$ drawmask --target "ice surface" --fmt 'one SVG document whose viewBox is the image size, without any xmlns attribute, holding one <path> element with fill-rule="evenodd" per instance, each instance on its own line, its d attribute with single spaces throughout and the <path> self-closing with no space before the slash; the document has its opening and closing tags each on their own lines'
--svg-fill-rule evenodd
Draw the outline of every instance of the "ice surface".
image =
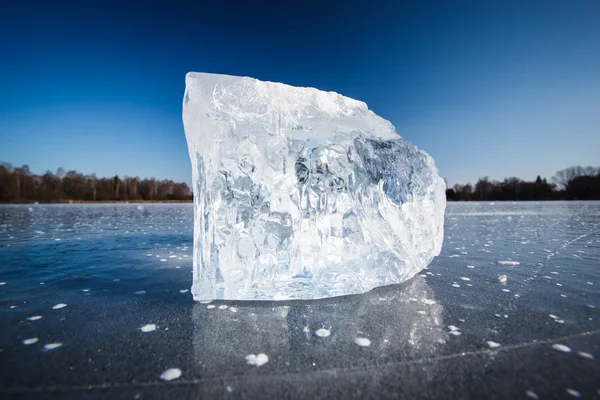
<svg viewBox="0 0 600 400">
<path fill-rule="evenodd" d="M 192 293 L 196 300 L 229 299 L 307 299 L 361 293 L 376 287 L 408 280 L 429 263 L 441 251 L 445 202 L 445 186 L 436 169 L 432 158 L 401 138 L 390 123 L 369 110 L 365 103 L 334 93 L 241 77 L 190 72 L 186 77 L 186 88 L 183 105 L 183 119 L 192 165 L 195 219 L 194 230 L 194 265 Z"/>
</svg>

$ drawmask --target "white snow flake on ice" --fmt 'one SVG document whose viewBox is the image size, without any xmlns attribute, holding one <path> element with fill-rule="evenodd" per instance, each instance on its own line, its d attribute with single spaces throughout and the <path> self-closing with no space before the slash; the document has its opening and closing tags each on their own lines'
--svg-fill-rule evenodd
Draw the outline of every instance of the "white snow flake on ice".
<svg viewBox="0 0 600 400">
<path fill-rule="evenodd" d="M 355 342 L 358 346 L 365 347 L 370 346 L 371 342 L 368 338 L 357 338 L 356 337 Z"/>
<path fill-rule="evenodd" d="M 51 308 L 55 310 L 61 309 L 67 306 L 68 305 L 64 303 L 60 303 L 55 305 Z"/>
<path fill-rule="evenodd" d="M 44 349 L 47 350 L 52 350 L 57 348 L 63 345 L 59 342 L 53 342 L 55 343 L 51 343 L 44 345 Z"/>
<path fill-rule="evenodd" d="M 538 400 L 539 398 L 539 397 L 535 392 L 531 390 L 527 390 L 525 393 L 527 397 L 532 398 L 530 399 Z"/>
<path fill-rule="evenodd" d="M 183 289 L 178 291 L 181 293 L 186 293 L 190 290 L 186 289 Z"/>
<path fill-rule="evenodd" d="M 257 366 L 258 367 L 268 363 L 269 359 L 268 355 L 264 353 L 260 353 L 256 355 L 254 354 L 250 354 L 245 357 L 246 361 L 249 365 Z"/>
<path fill-rule="evenodd" d="M 579 392 L 575 390 L 570 388 L 566 388 L 567 393 L 572 396 L 578 398 L 582 397 L 581 396 L 580 392 Z"/>
<path fill-rule="evenodd" d="M 181 369 L 177 368 L 172 368 L 165 370 L 160 376 L 161 380 L 169 381 L 177 379 L 182 375 L 182 373 Z"/>
<path fill-rule="evenodd" d="M 315 333 L 317 336 L 322 337 L 326 337 L 330 336 L 330 332 L 329 330 L 324 328 L 319 328 Z"/>
<path fill-rule="evenodd" d="M 212 304 L 210 304 L 205 308 L 210 309 L 214 309 L 216 306 Z"/>
<path fill-rule="evenodd" d="M 138 291 L 136 291 L 135 294 L 138 295 L 146 294 L 146 291 L 142 290 Z"/>
<path fill-rule="evenodd" d="M 143 332 L 151 332 L 156 330 L 156 325 L 154 324 L 148 324 L 143 326 L 139 329 Z"/>
<path fill-rule="evenodd" d="M 21 342 L 25 345 L 29 345 L 37 343 L 40 340 L 36 337 L 33 337 L 35 338 L 31 338 L 25 339 Z"/>
<path fill-rule="evenodd" d="M 582 357 L 587 359 L 594 360 L 595 358 L 592 354 L 585 352 L 578 352 L 578 355 Z"/>
<path fill-rule="evenodd" d="M 470 281 L 470 278 L 466 277 L 461 277 L 460 279 L 464 281 Z"/>
<path fill-rule="evenodd" d="M 498 282 L 504 285 L 507 283 L 507 275 L 498 275 Z"/>
<path fill-rule="evenodd" d="M 35 315 L 37 316 L 28 317 L 27 320 L 31 321 L 35 321 L 41 319 L 42 317 L 43 316 Z"/>
<path fill-rule="evenodd" d="M 571 349 L 568 347 L 564 345 L 560 344 L 555 344 L 551 346 L 556 350 L 563 352 L 571 352 Z"/>
<path fill-rule="evenodd" d="M 221 309 L 227 309 L 228 306 L 223 304 L 221 306 L 220 304 L 218 308 Z"/>
<path fill-rule="evenodd" d="M 493 349 L 493 348 L 497 348 L 501 346 L 501 344 L 493 341 L 487 341 L 488 346 Z"/>
<path fill-rule="evenodd" d="M 514 261 L 497 261 L 497 264 L 507 266 L 516 266 L 520 265 L 520 262 Z"/>
</svg>

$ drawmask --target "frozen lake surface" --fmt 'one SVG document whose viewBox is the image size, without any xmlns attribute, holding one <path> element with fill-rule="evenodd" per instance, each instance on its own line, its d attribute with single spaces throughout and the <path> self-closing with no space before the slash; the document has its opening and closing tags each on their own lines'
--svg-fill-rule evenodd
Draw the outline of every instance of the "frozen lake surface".
<svg viewBox="0 0 600 400">
<path fill-rule="evenodd" d="M 210 397 L 280 398 L 292 396 L 310 398 L 363 398 L 367 397 L 442 398 L 591 398 L 600 396 L 600 281 L 600 202 L 496 203 L 448 203 L 443 253 L 412 280 L 359 295 L 312 301 L 280 302 L 215 301 L 209 304 L 194 303 L 191 294 L 193 208 L 191 204 L 65 205 L 0 205 L 0 398 L 181 398 Z"/>
</svg>

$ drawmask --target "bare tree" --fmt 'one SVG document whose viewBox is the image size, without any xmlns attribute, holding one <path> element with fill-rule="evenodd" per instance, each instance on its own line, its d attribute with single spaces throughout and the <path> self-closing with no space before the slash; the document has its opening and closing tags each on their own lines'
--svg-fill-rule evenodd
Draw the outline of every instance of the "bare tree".
<svg viewBox="0 0 600 400">
<path fill-rule="evenodd" d="M 568 185 L 569 181 L 581 176 L 595 176 L 600 174 L 600 168 L 590 167 L 573 166 L 559 171 L 552 177 L 553 182 L 554 182 L 558 185 L 560 189 L 566 189 Z"/>
</svg>

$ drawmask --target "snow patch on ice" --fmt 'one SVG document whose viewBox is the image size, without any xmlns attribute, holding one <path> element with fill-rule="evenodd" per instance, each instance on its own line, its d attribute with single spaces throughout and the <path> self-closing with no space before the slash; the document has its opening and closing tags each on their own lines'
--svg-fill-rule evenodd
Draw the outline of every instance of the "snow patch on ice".
<svg viewBox="0 0 600 400">
<path fill-rule="evenodd" d="M 251 365 L 259 367 L 267 363 L 268 363 L 269 359 L 268 355 L 264 353 L 260 353 L 256 355 L 254 354 L 250 354 L 245 357 L 246 361 L 249 365 Z"/>
<path fill-rule="evenodd" d="M 563 352 L 571 352 L 571 348 L 570 348 L 567 346 L 560 344 L 553 344 L 552 346 L 555 350 Z"/>
<path fill-rule="evenodd" d="M 35 338 L 31 338 L 25 339 L 21 342 L 25 345 L 29 345 L 37 343 L 40 340 L 36 337 L 33 337 Z"/>
<path fill-rule="evenodd" d="M 147 333 L 147 332 L 151 332 L 156 330 L 156 325 L 154 324 L 146 324 L 140 328 L 141 331 Z"/>
<path fill-rule="evenodd" d="M 322 337 L 326 337 L 330 336 L 330 332 L 329 330 L 324 328 L 319 328 L 315 333 L 317 336 Z"/>
<path fill-rule="evenodd" d="M 160 376 L 161 380 L 169 381 L 177 379 L 182 375 L 182 373 L 181 369 L 177 368 L 172 368 L 165 370 Z"/>
</svg>

